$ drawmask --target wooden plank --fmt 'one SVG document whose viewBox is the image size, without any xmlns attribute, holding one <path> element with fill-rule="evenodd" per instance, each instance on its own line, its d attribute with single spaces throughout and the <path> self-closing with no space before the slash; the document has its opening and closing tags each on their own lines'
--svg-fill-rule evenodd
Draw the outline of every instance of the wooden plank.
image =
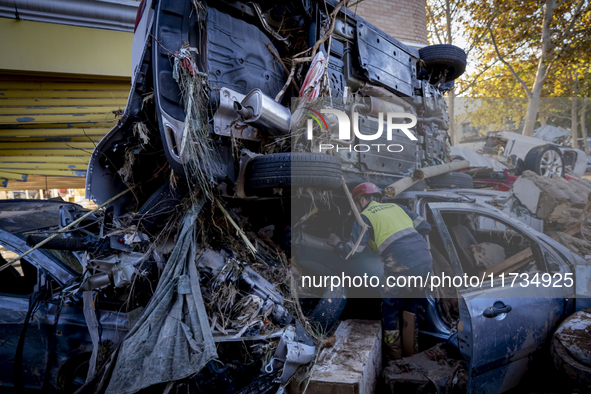
<svg viewBox="0 0 591 394">
<path fill-rule="evenodd" d="M 534 258 L 532 248 L 528 248 L 508 258 L 496 265 L 487 269 L 486 273 L 491 273 L 488 270 L 493 270 L 492 273 L 496 276 L 501 273 L 508 273 L 513 271 L 519 268 L 525 264 L 530 262 Z M 580 228 L 580 224 L 578 223 L 569 228 L 564 233 L 572 236 L 578 233 Z M 552 238 L 559 242 L 558 235 L 553 235 Z"/>
<path fill-rule="evenodd" d="M 415 314 L 411 312 L 407 311 L 403 311 L 403 315 L 402 317 L 403 321 L 402 334 L 402 348 L 404 356 L 410 356 L 415 354 L 415 318 Z"/>
<path fill-rule="evenodd" d="M 533 259 L 533 253 L 530 247 L 526 249 L 519 252 L 499 263 L 494 266 L 487 268 L 485 272 L 487 273 L 493 273 L 495 276 L 501 273 L 506 271 L 507 269 L 511 269 L 516 266 L 520 266 Z"/>
</svg>

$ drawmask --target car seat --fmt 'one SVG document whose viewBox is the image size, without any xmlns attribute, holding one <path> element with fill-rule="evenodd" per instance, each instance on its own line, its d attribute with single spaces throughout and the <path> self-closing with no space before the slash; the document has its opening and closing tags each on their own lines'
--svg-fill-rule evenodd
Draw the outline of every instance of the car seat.
<svg viewBox="0 0 591 394">
<path fill-rule="evenodd" d="M 465 273 L 470 275 L 475 273 L 477 269 L 475 260 L 471 254 L 466 250 L 472 246 L 478 245 L 478 242 L 468 227 L 461 224 L 458 224 L 449 228 L 451 237 L 457 253 Z"/>
</svg>

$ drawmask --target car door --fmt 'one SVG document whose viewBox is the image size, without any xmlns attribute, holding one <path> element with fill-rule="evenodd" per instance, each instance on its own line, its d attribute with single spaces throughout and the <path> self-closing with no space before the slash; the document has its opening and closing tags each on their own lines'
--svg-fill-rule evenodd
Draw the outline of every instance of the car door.
<svg viewBox="0 0 591 394">
<path fill-rule="evenodd" d="M 3 386 L 14 386 L 13 376 L 15 368 L 21 368 L 20 364 L 15 366 L 16 352 L 24 321 L 32 301 L 35 296 L 35 289 L 38 283 L 39 272 L 31 257 L 17 261 L 6 269 L 0 272 L 0 380 Z M 47 346 L 45 327 L 46 308 L 42 303 L 38 303 L 37 308 L 31 317 L 26 333 L 26 341 L 22 356 L 22 375 L 26 387 L 38 389 L 42 387 Z M 17 256 L 17 254 L 4 246 L 0 246 L 3 263 L 8 260 Z"/>
<path fill-rule="evenodd" d="M 565 316 L 568 298 L 573 295 L 574 289 L 556 281 L 553 274 L 563 275 L 571 271 L 559 262 L 549 264 L 543 247 L 532 229 L 491 207 L 487 208 L 465 203 L 428 203 L 434 221 L 449 254 L 452 266 L 460 268 L 466 278 L 458 288 L 460 316 L 458 324 L 458 339 L 460 351 L 467 361 L 470 379 L 470 393 L 500 393 L 516 386 L 534 359 L 533 355 L 542 348 L 556 326 Z M 545 281 L 538 285 L 531 283 L 536 273 L 538 280 L 545 274 Z M 490 281 L 491 272 L 494 280 Z"/>
<path fill-rule="evenodd" d="M 35 250 L 26 257 L 16 262 L 6 269 L 0 271 L 0 380 L 3 386 L 13 387 L 14 360 L 21 330 L 31 302 L 40 288 L 47 285 L 47 280 L 41 278 L 51 278 L 55 286 L 60 286 L 73 277 L 73 272 L 51 259 L 40 250 Z M 41 389 L 43 382 L 47 358 L 48 342 L 48 334 L 53 319 L 51 310 L 52 304 L 47 297 L 39 302 L 29 322 L 26 333 L 26 338 L 23 354 L 23 377 L 26 387 Z M 30 249 L 26 244 L 25 240 L 4 230 L 0 230 L 0 252 L 2 256 L 0 266 Z"/>
</svg>

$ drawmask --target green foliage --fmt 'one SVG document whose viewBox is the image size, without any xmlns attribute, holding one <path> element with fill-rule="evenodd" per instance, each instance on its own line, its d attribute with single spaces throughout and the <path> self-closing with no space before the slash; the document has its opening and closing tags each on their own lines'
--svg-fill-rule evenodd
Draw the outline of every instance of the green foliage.
<svg viewBox="0 0 591 394">
<path fill-rule="evenodd" d="M 464 48 L 468 55 L 468 65 L 466 73 L 456 81 L 456 94 L 466 99 L 457 99 L 455 120 L 459 125 L 469 116 L 472 124 L 505 129 L 511 125 L 519 125 L 525 116 L 528 103 L 527 98 L 534 82 L 541 55 L 542 26 L 545 3 L 541 1 L 473 0 L 464 1 L 452 0 L 427 0 L 428 13 L 427 18 L 430 44 L 449 42 Z M 558 2 L 552 19 L 550 38 L 551 46 L 546 64 L 550 64 L 550 70 L 544 84 L 538 115 L 539 122 L 570 127 L 572 97 L 591 97 L 591 7 L 588 0 L 564 0 Z M 450 10 L 454 11 L 451 23 L 446 22 Z M 544 97 L 560 98 L 556 99 L 544 99 Z"/>
</svg>

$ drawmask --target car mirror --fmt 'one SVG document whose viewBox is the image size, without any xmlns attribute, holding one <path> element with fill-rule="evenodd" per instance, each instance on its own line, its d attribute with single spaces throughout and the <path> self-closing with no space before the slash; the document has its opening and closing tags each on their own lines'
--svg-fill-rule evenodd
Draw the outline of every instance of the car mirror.
<svg viewBox="0 0 591 394">
<path fill-rule="evenodd" d="M 552 262 L 548 262 L 547 266 L 548 266 L 549 273 L 555 273 L 560 272 L 560 266 L 556 263 Z"/>
</svg>

